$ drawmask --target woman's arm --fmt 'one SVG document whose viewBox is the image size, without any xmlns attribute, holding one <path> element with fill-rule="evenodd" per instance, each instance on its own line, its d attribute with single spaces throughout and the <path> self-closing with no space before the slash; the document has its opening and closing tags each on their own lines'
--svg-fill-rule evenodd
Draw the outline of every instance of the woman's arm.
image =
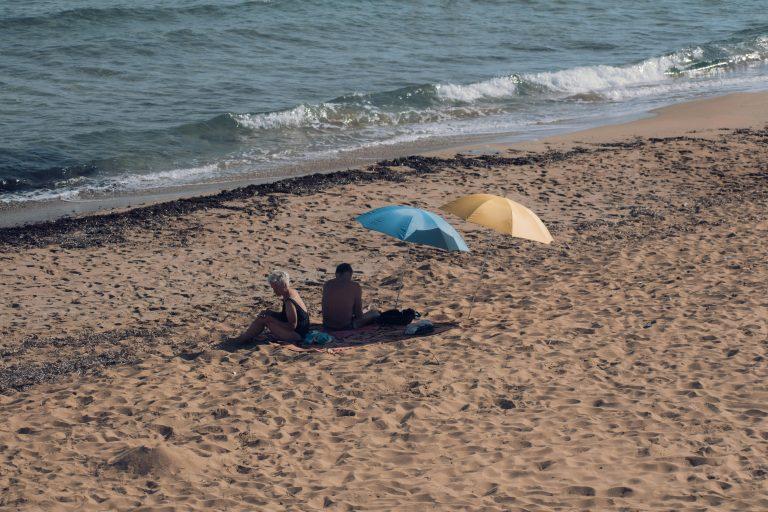
<svg viewBox="0 0 768 512">
<path fill-rule="evenodd" d="M 288 325 L 295 330 L 297 326 L 298 321 L 296 308 L 292 300 L 285 299 L 284 302 L 287 321 Z"/>
</svg>

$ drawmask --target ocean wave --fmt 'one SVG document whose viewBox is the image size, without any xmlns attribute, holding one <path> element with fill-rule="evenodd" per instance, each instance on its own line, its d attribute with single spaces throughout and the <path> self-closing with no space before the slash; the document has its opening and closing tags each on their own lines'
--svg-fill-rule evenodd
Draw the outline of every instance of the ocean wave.
<svg viewBox="0 0 768 512">
<path fill-rule="evenodd" d="M 571 94 L 601 93 L 612 90 L 653 83 L 667 79 L 665 71 L 678 62 L 677 58 L 668 56 L 650 59 L 634 65 L 623 67 L 619 67 L 604 65 L 580 67 L 553 72 L 547 72 L 525 75 L 523 79 L 532 83 L 538 84 L 550 91 Z"/>
<path fill-rule="evenodd" d="M 127 173 L 105 178 L 96 178 L 76 177 L 55 182 L 48 187 L 35 189 L 26 187 L 16 189 L 0 190 L 0 203 L 7 203 L 29 201 L 39 201 L 62 200 L 70 201 L 77 200 L 90 195 L 133 190 L 143 190 L 166 186 L 190 184 L 206 179 L 210 179 L 221 173 L 226 172 L 226 162 L 190 167 L 185 167 L 162 171 L 142 173 Z"/>
<path fill-rule="evenodd" d="M 616 100 L 621 98 L 628 89 L 655 84 L 677 78 L 692 77 L 719 70 L 768 61 L 768 36 L 762 34 L 742 40 L 729 40 L 686 48 L 662 56 L 649 58 L 637 63 L 621 66 L 599 65 L 578 67 L 556 71 L 525 74 L 515 74 L 467 84 L 438 84 L 435 88 L 440 98 L 447 101 L 458 101 L 470 103 L 486 100 L 503 99 L 537 92 L 544 95 L 562 94 L 570 96 L 581 95 L 599 96 Z M 637 96 L 629 91 L 627 96 Z"/>
<path fill-rule="evenodd" d="M 52 182 L 58 182 L 82 176 L 93 176 L 98 172 L 98 168 L 92 163 L 78 164 L 66 155 L 55 151 L 36 148 L 23 151 L 0 148 L 0 195 L 8 193 L 31 190 L 47 186 Z M 50 162 L 60 162 L 60 165 L 51 165 Z"/>
<path fill-rule="evenodd" d="M 207 2 L 177 7 L 83 7 L 60 10 L 54 10 L 28 15 L 0 17 L 0 28 L 11 29 L 29 27 L 52 26 L 70 27 L 71 23 L 122 23 L 127 20 L 159 22 L 171 20 L 178 15 L 216 15 L 239 9 L 248 8 L 261 4 L 270 4 L 272 0 L 249 0 L 230 3 L 213 3 Z"/>
<path fill-rule="evenodd" d="M 249 114 L 230 114 L 239 127 L 255 131 L 282 129 L 307 128 L 320 130 L 339 129 L 369 125 L 386 125 L 397 124 L 397 114 L 382 111 L 376 108 L 361 106 L 352 106 L 341 104 L 324 103 L 317 105 L 303 104 L 285 111 Z"/>
<path fill-rule="evenodd" d="M 322 116 L 322 113 L 333 110 L 323 105 L 314 106 L 308 105 L 300 105 L 289 110 L 283 111 L 252 114 L 228 114 L 234 121 L 239 126 L 252 130 L 264 130 L 282 128 L 286 128 L 309 127 L 318 122 Z"/>
<path fill-rule="evenodd" d="M 425 83 L 380 92 L 355 92 L 318 103 L 305 103 L 272 112 L 226 112 L 201 121 L 143 131 L 95 131 L 79 136 L 79 140 L 98 141 L 102 145 L 92 162 L 79 163 L 70 155 L 30 148 L 0 151 L 0 199 L 54 197 L 59 191 L 76 189 L 108 191 L 186 183 L 256 165 L 271 164 L 283 158 L 300 159 L 304 155 L 394 143 L 430 137 L 508 130 L 510 125 L 538 124 L 553 103 L 581 109 L 580 103 L 631 103 L 636 98 L 666 99 L 692 97 L 702 92 L 765 87 L 765 71 L 758 66 L 748 73 L 730 72 L 768 63 L 768 27 L 761 27 L 725 40 L 696 45 L 622 66 L 596 65 L 533 73 L 510 74 L 470 83 Z M 109 68 L 83 67 L 80 71 L 93 75 L 113 73 Z M 221 159 L 243 157 L 245 161 L 230 168 Z"/>
<path fill-rule="evenodd" d="M 504 109 L 499 103 L 513 98 L 535 97 L 593 102 L 603 100 L 618 101 L 622 99 L 648 95 L 642 89 L 696 77 L 733 67 L 768 61 L 768 36 L 758 35 L 742 41 L 716 42 L 684 49 L 624 66 L 598 65 L 577 67 L 556 71 L 502 76 L 467 84 L 442 83 L 413 86 L 379 93 L 346 95 L 321 104 L 303 104 L 283 111 L 262 113 L 230 114 L 239 127 L 252 130 L 264 130 L 310 128 L 320 129 L 351 128 L 374 125 L 385 126 L 433 122 L 442 120 L 495 114 Z"/>
<path fill-rule="evenodd" d="M 698 75 L 725 68 L 733 68 L 757 62 L 768 60 L 768 35 L 760 35 L 737 43 L 718 45 L 712 44 L 696 48 L 697 54 L 679 66 L 673 66 L 665 72 L 670 76 L 693 75 Z"/>
<path fill-rule="evenodd" d="M 178 184 L 183 184 L 198 180 L 200 178 L 209 178 L 226 169 L 226 166 L 222 163 L 216 163 L 199 166 L 188 167 L 142 174 L 125 174 L 113 177 L 106 180 L 99 186 L 100 190 L 122 189 L 126 188 L 131 189 L 137 189 L 150 188 L 154 185 L 171 183 Z"/>
<path fill-rule="evenodd" d="M 444 120 L 465 118 L 484 114 L 478 109 L 457 107 L 449 108 L 414 108 L 402 104 L 397 111 L 389 111 L 366 102 L 352 105 L 346 104 L 325 103 L 317 105 L 304 104 L 285 111 L 248 114 L 227 114 L 235 122 L 238 128 L 256 131 L 294 129 L 306 129 L 330 131 L 337 131 L 355 128 L 399 126 L 439 122 Z"/>
<path fill-rule="evenodd" d="M 466 85 L 452 84 L 439 84 L 434 87 L 439 97 L 445 100 L 459 101 L 469 103 L 474 102 L 482 98 L 502 98 L 517 95 L 522 80 L 517 74 L 505 77 L 496 77 L 488 80 Z"/>
</svg>

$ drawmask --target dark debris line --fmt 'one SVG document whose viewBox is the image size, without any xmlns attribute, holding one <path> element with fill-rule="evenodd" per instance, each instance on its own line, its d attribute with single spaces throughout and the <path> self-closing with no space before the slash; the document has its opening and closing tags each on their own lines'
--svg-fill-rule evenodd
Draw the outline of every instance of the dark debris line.
<svg viewBox="0 0 768 512">
<path fill-rule="evenodd" d="M 103 344 L 117 344 L 124 339 L 133 338 L 141 338 L 152 342 L 155 337 L 166 333 L 168 329 L 153 330 L 142 328 L 132 328 L 123 330 L 116 330 L 99 333 L 85 332 L 78 337 L 70 336 L 61 337 L 41 338 L 37 336 L 31 336 L 25 339 L 13 349 L 0 349 L 0 359 L 12 356 L 18 357 L 35 348 L 45 349 L 50 348 L 83 348 L 88 349 Z"/>
<path fill-rule="evenodd" d="M 125 348 L 107 351 L 96 354 L 91 354 L 49 362 L 12 365 L 0 370 L 0 393 L 7 393 L 14 390 L 19 391 L 36 384 L 52 381 L 58 377 L 74 373 L 83 373 L 110 366 L 136 363 L 141 360 L 133 351 Z"/>
<path fill-rule="evenodd" d="M 58 338 L 46 338 L 32 337 L 25 339 L 16 349 L 0 351 L 0 393 L 6 393 L 22 390 L 30 386 L 45 382 L 49 382 L 67 374 L 92 372 L 110 366 L 136 363 L 159 342 L 157 338 L 169 332 L 166 328 L 153 330 L 141 328 L 116 330 L 99 333 L 86 332 L 78 336 L 70 336 Z M 23 360 L 25 353 L 37 349 L 47 350 L 47 355 L 54 357 L 61 354 L 58 360 L 52 360 L 24 363 L 5 364 L 11 360 L 16 361 Z M 121 344 L 125 339 L 142 339 L 139 343 Z"/>
<path fill-rule="evenodd" d="M 588 150 L 581 147 L 566 152 L 552 151 L 517 157 L 504 157 L 496 155 L 467 156 L 460 154 L 448 159 L 433 157 L 413 156 L 383 161 L 367 168 L 314 174 L 228 190 L 213 195 L 179 199 L 120 212 L 96 214 L 76 218 L 66 217 L 53 221 L 0 229 L 0 251 L 18 247 L 45 247 L 56 243 L 68 248 L 85 248 L 124 241 L 123 231 L 135 227 L 149 229 L 163 227 L 163 218 L 183 216 L 200 210 L 213 209 L 243 210 L 254 211 L 253 207 L 235 207 L 224 203 L 260 196 L 270 197 L 269 204 L 262 207 L 262 211 L 274 209 L 279 202 L 274 200 L 274 194 L 287 194 L 299 196 L 310 195 L 338 185 L 383 181 L 402 182 L 408 176 L 432 173 L 444 168 L 486 168 L 505 165 L 521 166 L 526 165 L 539 165 L 565 160 L 577 155 L 606 149 Z M 413 170 L 400 172 L 392 169 L 393 165 L 408 167 Z"/>
<path fill-rule="evenodd" d="M 254 209 L 233 207 L 224 203 L 259 196 L 268 196 L 275 194 L 307 195 L 336 185 L 352 183 L 364 183 L 383 180 L 392 181 L 403 181 L 402 175 L 382 166 L 374 166 L 366 170 L 351 170 L 325 174 L 321 173 L 278 181 L 271 183 L 248 186 L 225 191 L 212 195 L 181 199 L 135 208 L 120 212 L 98 214 L 74 218 L 66 217 L 52 221 L 0 229 L 0 248 L 25 247 L 45 247 L 52 244 L 59 244 L 69 247 L 83 248 L 124 241 L 122 234 L 127 228 L 157 228 L 165 225 L 161 221 L 166 218 L 186 215 L 200 210 L 215 209 Z M 275 201 L 271 201 L 266 209 L 274 208 Z M 73 245 L 73 236 L 76 241 Z"/>
<path fill-rule="evenodd" d="M 488 154 L 473 156 L 458 154 L 452 158 L 446 159 L 435 157 L 416 156 L 404 157 L 380 162 L 376 165 L 385 167 L 398 166 L 407 166 L 420 173 L 433 172 L 440 168 L 490 168 L 500 166 L 517 166 L 549 164 L 566 160 L 579 155 L 600 151 L 602 149 L 591 150 L 580 147 L 576 147 L 568 151 L 549 151 L 516 157 L 505 157 L 495 154 Z"/>
</svg>

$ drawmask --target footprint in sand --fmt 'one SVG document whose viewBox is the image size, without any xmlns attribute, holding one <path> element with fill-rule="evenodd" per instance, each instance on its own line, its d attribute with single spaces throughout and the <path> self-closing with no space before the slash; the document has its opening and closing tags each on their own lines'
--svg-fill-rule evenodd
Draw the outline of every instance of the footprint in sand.
<svg viewBox="0 0 768 512">
<path fill-rule="evenodd" d="M 612 497 L 625 497 L 630 496 L 634 494 L 634 490 L 628 487 L 619 486 L 611 488 L 606 491 L 606 495 Z"/>
<path fill-rule="evenodd" d="M 153 429 L 162 436 L 166 440 L 172 437 L 174 433 L 173 427 L 164 425 L 158 424 L 153 426 Z"/>
<path fill-rule="evenodd" d="M 569 494 L 584 496 L 595 496 L 596 492 L 594 488 L 587 486 L 571 486 L 566 489 L 566 492 Z"/>
</svg>

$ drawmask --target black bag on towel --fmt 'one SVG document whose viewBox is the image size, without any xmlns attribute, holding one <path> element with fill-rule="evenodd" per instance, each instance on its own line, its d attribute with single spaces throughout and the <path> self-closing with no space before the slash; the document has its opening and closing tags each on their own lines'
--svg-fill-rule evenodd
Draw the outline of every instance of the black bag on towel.
<svg viewBox="0 0 768 512">
<path fill-rule="evenodd" d="M 422 315 L 410 308 L 401 311 L 396 309 L 387 310 L 381 313 L 378 319 L 378 323 L 382 325 L 407 325 Z"/>
</svg>

